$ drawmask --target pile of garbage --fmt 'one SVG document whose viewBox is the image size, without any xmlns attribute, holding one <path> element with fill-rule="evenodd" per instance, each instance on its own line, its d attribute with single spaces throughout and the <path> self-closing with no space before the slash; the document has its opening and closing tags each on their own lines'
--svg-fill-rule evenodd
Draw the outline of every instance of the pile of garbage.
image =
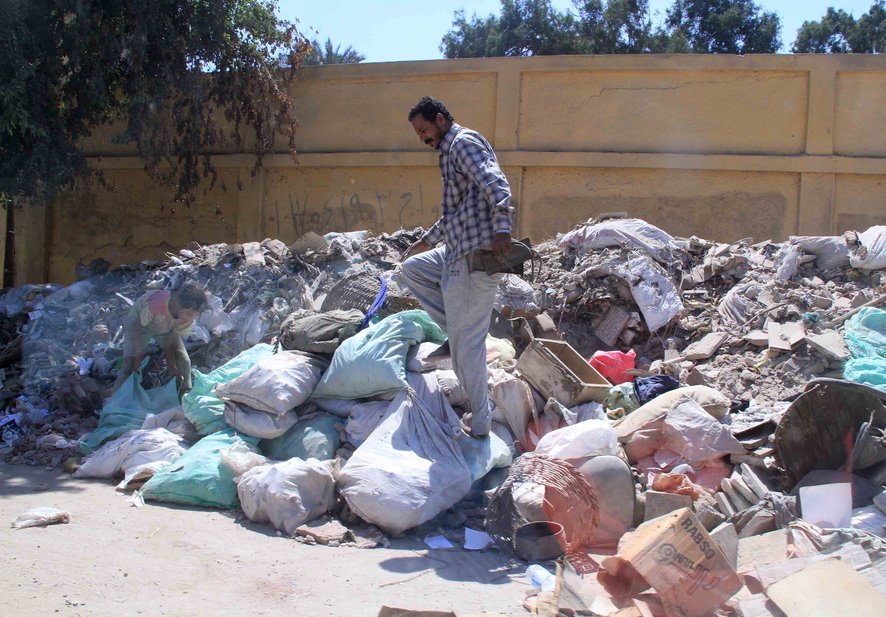
<svg viewBox="0 0 886 617">
<path fill-rule="evenodd" d="M 728 244 L 672 235 L 637 218 L 594 219 L 536 247 L 542 265 L 531 281 L 507 274 L 500 283 L 486 347 L 494 431 L 483 441 L 468 437 L 458 426 L 467 401 L 444 350 L 446 335 L 412 299 L 399 277 L 400 254 L 423 232 L 420 228 L 372 237 L 365 232 L 308 234 L 289 247 L 277 240 L 231 245 L 190 246 L 162 261 L 115 268 L 101 262 L 80 266 L 74 285 L 25 285 L 0 295 L 0 332 L 8 342 L 0 352 L 2 457 L 16 463 L 63 465 L 79 477 L 115 478 L 137 507 L 147 500 L 241 510 L 246 517 L 306 542 L 370 547 L 407 532 L 425 534 L 430 545 L 498 546 L 528 561 L 557 560 L 556 572 L 533 568 L 528 610 L 571 609 L 603 615 L 811 614 L 806 598 L 826 579 L 852 615 L 886 603 L 886 310 L 886 226 L 829 237 L 793 237 L 783 243 L 743 241 Z M 212 298 L 186 342 L 194 368 L 193 389 L 179 399 L 174 381 L 164 382 L 162 353 L 111 394 L 122 353 L 122 322 L 132 302 L 148 289 L 173 288 L 184 279 L 201 283 Z"/>
</svg>

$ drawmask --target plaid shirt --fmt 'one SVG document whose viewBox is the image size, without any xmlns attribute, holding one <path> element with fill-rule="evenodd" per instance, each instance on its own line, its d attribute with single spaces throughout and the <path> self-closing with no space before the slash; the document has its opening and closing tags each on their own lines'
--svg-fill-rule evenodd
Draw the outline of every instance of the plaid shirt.
<svg viewBox="0 0 886 617">
<path fill-rule="evenodd" d="M 449 259 L 454 260 L 479 247 L 491 247 L 494 234 L 498 232 L 511 232 L 511 221 L 515 209 L 510 205 L 511 197 L 509 184 L 500 168 L 493 149 L 484 137 L 478 133 L 454 123 L 441 142 L 439 161 L 443 185 L 442 216 L 422 237 L 431 247 L 443 240 L 449 250 Z"/>
</svg>

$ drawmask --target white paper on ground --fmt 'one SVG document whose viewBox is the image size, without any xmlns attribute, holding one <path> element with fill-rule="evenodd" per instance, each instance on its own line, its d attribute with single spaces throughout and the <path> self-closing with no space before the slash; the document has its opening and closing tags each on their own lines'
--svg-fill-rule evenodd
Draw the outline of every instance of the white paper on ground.
<svg viewBox="0 0 886 617">
<path fill-rule="evenodd" d="M 448 539 L 441 535 L 436 536 L 426 536 L 423 540 L 428 547 L 434 549 L 445 549 L 454 548 L 454 546 Z"/>
<path fill-rule="evenodd" d="M 467 550 L 481 550 L 493 543 L 493 539 L 487 533 L 467 527 L 465 527 L 465 539 L 464 548 Z"/>
</svg>

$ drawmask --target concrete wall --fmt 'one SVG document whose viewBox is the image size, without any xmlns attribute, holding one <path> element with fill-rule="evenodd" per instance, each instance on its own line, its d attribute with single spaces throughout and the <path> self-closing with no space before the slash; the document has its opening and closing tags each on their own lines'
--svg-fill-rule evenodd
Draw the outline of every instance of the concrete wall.
<svg viewBox="0 0 886 617">
<path fill-rule="evenodd" d="M 30 218 L 29 243 L 44 241 L 46 246 L 27 246 L 28 259 L 18 261 L 19 282 L 43 280 L 70 282 L 76 262 L 103 257 L 116 264 L 159 257 L 189 242 L 240 242 L 275 237 L 289 243 L 307 231 L 367 229 L 378 232 L 433 223 L 441 193 L 435 153 L 419 142 L 406 118 L 409 108 L 425 93 L 443 99 L 459 122 L 489 137 L 511 182 L 518 211 L 518 232 L 539 241 L 602 212 L 626 211 L 675 233 L 728 241 L 743 237 L 781 240 L 792 234 L 831 234 L 886 221 L 886 56 L 689 56 L 586 56 L 488 59 L 330 66 L 302 70 L 293 90 L 299 119 L 297 163 L 292 161 L 281 142 L 258 176 L 252 179 L 248 141 L 240 153 L 228 145 L 213 159 L 221 171 L 219 183 L 189 209 L 171 211 L 168 193 L 146 180 L 141 163 L 127 148 L 109 143 L 110 130 L 99 131 L 87 146 L 119 188 L 111 194 L 99 189 L 73 191 Z"/>
</svg>

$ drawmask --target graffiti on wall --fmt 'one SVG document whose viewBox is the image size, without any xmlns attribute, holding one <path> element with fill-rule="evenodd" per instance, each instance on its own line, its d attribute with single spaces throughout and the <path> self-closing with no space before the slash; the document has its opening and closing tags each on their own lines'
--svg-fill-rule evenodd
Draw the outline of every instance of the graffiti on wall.
<svg viewBox="0 0 886 617">
<path fill-rule="evenodd" d="M 300 195 L 288 194 L 286 203 L 281 204 L 279 200 L 274 201 L 274 221 L 278 238 L 297 238 L 309 231 L 321 234 L 333 231 L 368 229 L 376 233 L 394 231 L 401 228 L 412 228 L 419 225 L 429 225 L 440 217 L 440 205 L 426 206 L 423 187 L 419 185 L 409 189 L 367 190 L 356 192 L 341 192 L 330 195 L 304 193 Z"/>
</svg>

